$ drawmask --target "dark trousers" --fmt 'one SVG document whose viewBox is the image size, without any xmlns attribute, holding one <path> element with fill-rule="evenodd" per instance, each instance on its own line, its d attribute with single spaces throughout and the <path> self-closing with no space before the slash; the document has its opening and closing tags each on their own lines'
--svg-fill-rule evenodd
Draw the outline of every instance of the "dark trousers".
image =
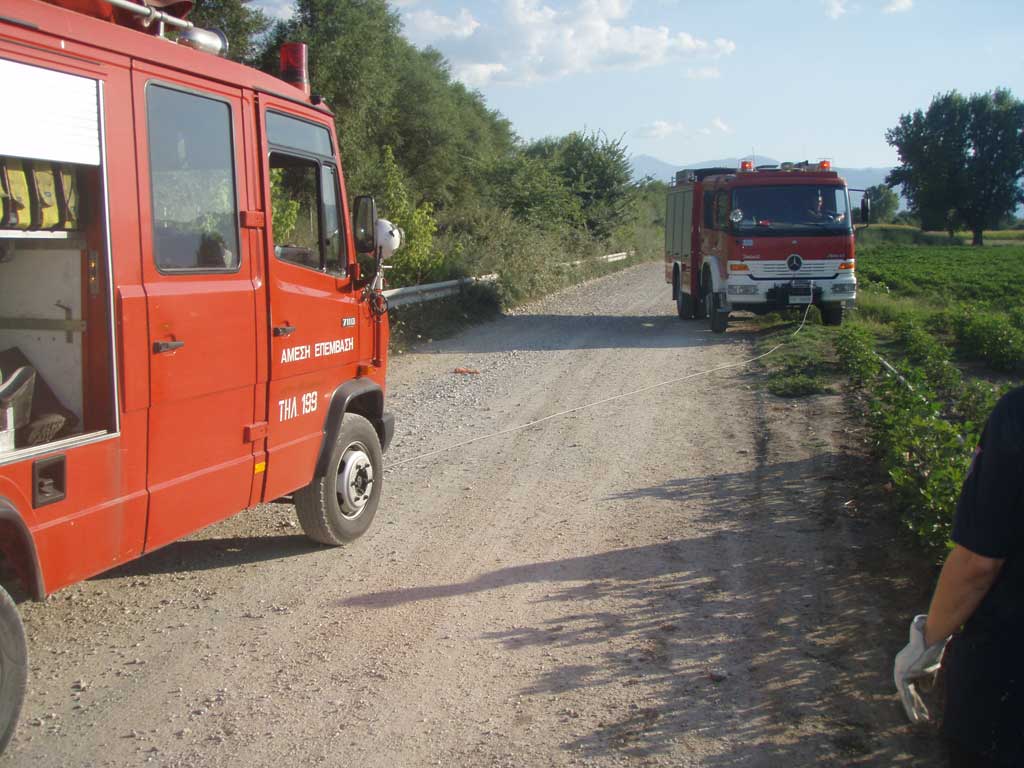
<svg viewBox="0 0 1024 768">
<path fill-rule="evenodd" d="M 989 758 L 974 752 L 968 751 L 952 740 L 947 740 L 950 768 L 1022 768 L 1018 766 L 1012 766 L 1008 764 L 994 761 Z"/>
</svg>

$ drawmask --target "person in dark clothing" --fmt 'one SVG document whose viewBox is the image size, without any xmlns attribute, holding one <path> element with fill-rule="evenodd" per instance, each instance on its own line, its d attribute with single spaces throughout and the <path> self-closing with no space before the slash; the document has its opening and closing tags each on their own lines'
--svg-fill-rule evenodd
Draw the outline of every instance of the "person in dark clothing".
<svg viewBox="0 0 1024 768">
<path fill-rule="evenodd" d="M 916 624 L 921 636 L 913 651 L 915 626 L 911 630 L 911 644 L 901 653 L 903 678 L 910 678 L 936 663 L 948 638 L 953 634 L 942 661 L 946 676 L 946 699 L 942 730 L 949 743 L 951 766 L 1024 768 L 1024 386 L 1004 395 L 990 415 L 963 486 L 955 514 L 952 538 L 955 545 L 945 561 L 926 618 Z M 902 674 L 899 656 L 895 674 Z"/>
</svg>

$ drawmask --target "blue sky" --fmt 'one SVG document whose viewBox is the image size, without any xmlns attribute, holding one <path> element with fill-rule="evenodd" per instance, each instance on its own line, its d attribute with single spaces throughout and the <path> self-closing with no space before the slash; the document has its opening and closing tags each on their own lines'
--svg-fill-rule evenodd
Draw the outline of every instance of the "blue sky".
<svg viewBox="0 0 1024 768">
<path fill-rule="evenodd" d="M 895 125 L 900 114 L 927 106 L 934 94 L 953 89 L 968 93 L 1007 87 L 1024 99 L 1024 17 L 1019 2 L 1000 0 L 971 3 L 934 0 L 796 0 L 789 2 L 730 0 L 393 0 L 408 38 L 419 47 L 431 45 L 447 56 L 455 76 L 483 94 L 489 106 L 506 115 L 522 138 L 531 139 L 587 128 L 623 138 L 632 154 L 647 154 L 677 164 L 751 153 L 786 160 L 829 158 L 843 167 L 887 166 L 897 163 L 895 151 L 884 142 L 884 131 Z M 288 0 L 255 0 L 254 4 L 279 17 L 289 14 Z"/>
</svg>

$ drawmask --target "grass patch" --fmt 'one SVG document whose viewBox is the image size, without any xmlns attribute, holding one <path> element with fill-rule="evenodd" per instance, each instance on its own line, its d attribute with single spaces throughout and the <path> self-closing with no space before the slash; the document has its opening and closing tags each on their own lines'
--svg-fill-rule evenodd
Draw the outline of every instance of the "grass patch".
<svg viewBox="0 0 1024 768">
<path fill-rule="evenodd" d="M 767 386 L 769 392 L 780 397 L 793 398 L 825 393 L 833 391 L 822 377 L 799 373 L 786 374 L 780 371 L 769 375 Z"/>
<path fill-rule="evenodd" d="M 794 321 L 780 323 L 770 315 L 761 319 L 760 325 L 767 330 L 758 341 L 757 351 L 762 354 L 781 343 L 781 347 L 760 363 L 765 376 L 765 385 L 768 391 L 777 396 L 791 398 L 834 392 L 832 385 L 840 373 L 833 347 L 834 328 L 808 323 L 798 334 L 792 335 L 801 317 L 797 314 Z"/>
</svg>

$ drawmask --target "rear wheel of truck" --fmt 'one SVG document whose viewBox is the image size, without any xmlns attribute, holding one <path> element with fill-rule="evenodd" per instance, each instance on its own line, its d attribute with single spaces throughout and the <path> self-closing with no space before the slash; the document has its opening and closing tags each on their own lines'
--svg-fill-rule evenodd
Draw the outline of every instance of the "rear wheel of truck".
<svg viewBox="0 0 1024 768">
<path fill-rule="evenodd" d="M 27 650 L 24 629 L 14 602 L 4 589 L 0 586 L 0 754 L 4 751 L 15 731 L 27 687 Z"/>
<path fill-rule="evenodd" d="M 691 319 L 695 316 L 693 298 L 691 294 L 687 293 L 682 290 L 681 286 L 677 286 L 676 298 L 677 312 L 680 319 L 687 320 Z"/>
<path fill-rule="evenodd" d="M 723 333 L 726 331 L 728 322 L 728 313 L 724 312 L 720 310 L 720 298 L 718 294 L 714 292 L 709 283 L 704 302 L 707 312 L 711 331 L 715 333 Z"/>
<path fill-rule="evenodd" d="M 378 435 L 369 420 L 357 414 L 346 412 L 323 474 L 315 477 L 310 485 L 295 493 L 294 500 L 300 524 L 307 536 L 318 543 L 337 546 L 360 537 L 371 524 L 380 500 L 383 477 L 383 459 Z"/>
<path fill-rule="evenodd" d="M 821 310 L 823 325 L 838 326 L 842 325 L 844 314 L 844 306 L 840 303 L 832 303 L 828 304 L 823 304 Z"/>
</svg>

